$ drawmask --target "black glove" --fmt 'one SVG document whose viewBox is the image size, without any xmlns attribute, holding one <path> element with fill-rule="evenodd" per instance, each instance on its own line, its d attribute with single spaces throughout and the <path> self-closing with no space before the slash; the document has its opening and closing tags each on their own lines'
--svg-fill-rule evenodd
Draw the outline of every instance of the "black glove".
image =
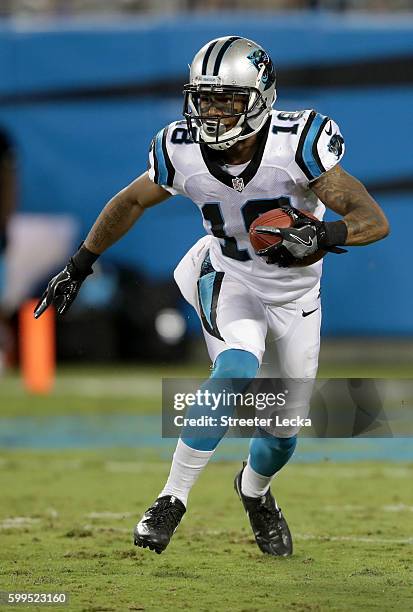
<svg viewBox="0 0 413 612">
<path fill-rule="evenodd" d="M 295 263 L 320 249 L 336 253 L 345 253 L 345 249 L 338 248 L 336 244 L 344 244 L 347 237 L 347 226 L 343 221 L 333 222 L 324 222 L 311 218 L 299 210 L 292 207 L 283 207 L 283 210 L 293 219 L 293 226 L 289 228 L 277 228 L 269 226 L 259 226 L 255 228 L 257 233 L 280 236 L 283 241 L 276 244 L 257 251 L 257 255 L 265 257 L 268 263 L 276 263 L 281 267 L 289 267 Z"/>
<path fill-rule="evenodd" d="M 46 289 L 34 310 L 34 317 L 38 319 L 50 305 L 54 304 L 59 315 L 66 313 L 75 299 L 83 282 L 87 276 L 93 273 L 92 265 L 98 256 L 81 245 L 78 251 L 69 261 L 63 270 L 51 279 Z"/>
</svg>

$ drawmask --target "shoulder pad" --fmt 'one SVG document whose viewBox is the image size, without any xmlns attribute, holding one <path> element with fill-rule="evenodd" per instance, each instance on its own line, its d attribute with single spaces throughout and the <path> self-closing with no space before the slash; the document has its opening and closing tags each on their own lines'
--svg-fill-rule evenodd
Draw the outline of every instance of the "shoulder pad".
<svg viewBox="0 0 413 612">
<path fill-rule="evenodd" d="M 188 132 L 185 121 L 176 121 L 161 129 L 152 140 L 149 153 L 148 170 L 149 178 L 156 183 L 174 195 L 183 192 L 184 178 L 184 173 L 182 169 L 186 166 L 186 160 L 189 153 L 186 145 L 194 144 L 188 136 Z"/>
<path fill-rule="evenodd" d="M 295 156 L 295 161 L 309 182 L 316 179 L 337 164 L 344 154 L 344 140 L 336 123 L 328 117 L 311 110 L 312 111 L 305 111 L 305 115 L 301 121 L 300 134 Z"/>
<path fill-rule="evenodd" d="M 151 144 L 151 152 L 153 156 L 153 170 L 154 174 L 153 178 L 154 182 L 160 185 L 172 187 L 174 182 L 175 170 L 171 157 L 172 153 L 170 149 L 170 143 L 174 144 L 178 135 L 178 141 L 183 135 L 182 128 L 178 126 L 179 122 L 174 122 L 159 131 L 154 138 Z"/>
</svg>

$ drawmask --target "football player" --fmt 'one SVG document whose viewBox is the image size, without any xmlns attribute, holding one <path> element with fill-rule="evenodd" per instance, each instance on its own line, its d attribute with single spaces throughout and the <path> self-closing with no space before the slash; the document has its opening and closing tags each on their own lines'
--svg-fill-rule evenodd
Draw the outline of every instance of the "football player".
<svg viewBox="0 0 413 612">
<path fill-rule="evenodd" d="M 199 207 L 207 234 L 192 247 L 175 270 L 175 278 L 183 295 L 198 312 L 213 369 L 203 388 L 213 388 L 219 380 L 240 379 L 249 381 L 264 371 L 271 377 L 314 380 L 317 369 L 321 312 L 319 289 L 322 261 L 305 267 L 293 265 L 319 249 L 334 250 L 344 245 L 366 245 L 385 237 L 389 230 L 384 213 L 358 180 L 343 170 L 339 163 L 344 153 L 344 140 L 335 121 L 312 110 L 285 112 L 272 109 L 276 98 L 274 65 L 266 51 L 256 42 L 237 36 L 226 36 L 209 42 L 196 54 L 190 68 L 190 82 L 185 86 L 184 118 L 163 128 L 154 138 L 149 152 L 149 170 L 117 194 L 103 209 L 83 243 L 62 272 L 51 280 L 34 313 L 37 318 L 53 302 L 61 315 L 67 311 L 97 258 L 133 226 L 145 210 L 176 194 L 187 196 Z M 235 478 L 235 488 L 246 511 L 259 548 L 270 555 L 287 556 L 292 553 L 292 538 L 285 518 L 270 490 L 270 482 L 292 456 L 296 445 L 296 428 L 272 432 L 261 431 L 251 440 L 248 461 Z M 167 482 L 152 506 L 145 513 L 133 531 L 135 544 L 160 552 L 164 551 L 186 510 L 189 492 L 218 445 L 224 430 L 199 438 L 190 430 L 184 430 L 177 444 Z M 294 219 L 294 227 L 280 230 L 281 243 L 254 253 L 247 230 L 261 213 L 281 207 Z M 322 222 L 325 206 L 342 216 L 340 221 Z M 204 414 L 204 406 L 193 406 L 190 415 Z M 311 212 L 317 219 L 311 220 L 298 209 Z"/>
</svg>

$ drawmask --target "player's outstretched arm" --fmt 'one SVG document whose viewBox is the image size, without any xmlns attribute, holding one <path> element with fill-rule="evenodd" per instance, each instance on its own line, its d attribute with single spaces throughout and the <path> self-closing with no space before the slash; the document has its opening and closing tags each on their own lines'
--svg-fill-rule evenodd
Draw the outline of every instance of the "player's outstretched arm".
<svg viewBox="0 0 413 612">
<path fill-rule="evenodd" d="M 344 244 L 351 246 L 364 245 L 380 240 L 389 234 L 389 224 L 382 210 L 360 181 L 343 170 L 341 165 L 337 165 L 311 183 L 311 189 L 326 206 L 343 217 L 343 220 L 347 227 L 347 236 Z"/>
<path fill-rule="evenodd" d="M 75 299 L 84 280 L 93 272 L 92 265 L 103 252 L 123 236 L 130 229 L 143 213 L 145 209 L 166 200 L 171 194 L 160 186 L 152 182 L 146 172 L 114 196 L 106 205 L 94 223 L 85 241 L 71 258 L 63 270 L 50 280 L 47 287 L 34 311 L 35 318 L 37 318 L 53 303 L 56 307 L 58 314 L 62 315 L 67 311 Z"/>
<path fill-rule="evenodd" d="M 145 209 L 155 205 L 169 198 L 171 194 L 160 186 L 150 180 L 147 171 L 112 198 L 103 209 L 93 225 L 84 243 L 85 247 L 94 254 L 100 255 L 109 247 L 117 241 L 130 229 L 143 213 Z"/>
</svg>

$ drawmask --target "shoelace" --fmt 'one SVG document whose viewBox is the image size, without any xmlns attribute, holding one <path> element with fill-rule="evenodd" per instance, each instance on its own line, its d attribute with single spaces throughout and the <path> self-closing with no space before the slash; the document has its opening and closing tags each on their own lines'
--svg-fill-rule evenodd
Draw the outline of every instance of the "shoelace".
<svg viewBox="0 0 413 612">
<path fill-rule="evenodd" d="M 181 517 L 181 513 L 178 507 L 173 504 L 169 501 L 162 501 L 164 502 L 159 502 L 149 511 L 150 515 L 148 519 L 147 518 L 145 522 L 150 525 L 156 526 L 165 525 L 169 531 L 170 530 L 174 529 L 179 522 Z"/>
</svg>

